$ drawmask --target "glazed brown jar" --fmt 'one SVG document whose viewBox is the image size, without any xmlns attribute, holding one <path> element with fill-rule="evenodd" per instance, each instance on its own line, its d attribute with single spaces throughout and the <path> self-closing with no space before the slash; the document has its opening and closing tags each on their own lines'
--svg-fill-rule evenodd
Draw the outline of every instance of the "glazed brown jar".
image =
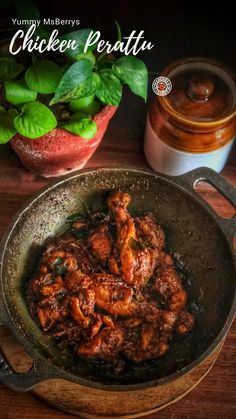
<svg viewBox="0 0 236 419">
<path fill-rule="evenodd" d="M 162 76 L 167 77 L 172 83 L 172 90 L 167 96 L 155 96 L 150 106 L 148 113 L 144 147 L 147 160 L 154 170 L 171 175 L 178 175 L 201 166 L 209 167 L 219 172 L 224 166 L 232 146 L 236 132 L 236 84 L 234 75 L 229 70 L 219 63 L 205 58 L 189 58 L 174 62 L 163 71 Z"/>
</svg>

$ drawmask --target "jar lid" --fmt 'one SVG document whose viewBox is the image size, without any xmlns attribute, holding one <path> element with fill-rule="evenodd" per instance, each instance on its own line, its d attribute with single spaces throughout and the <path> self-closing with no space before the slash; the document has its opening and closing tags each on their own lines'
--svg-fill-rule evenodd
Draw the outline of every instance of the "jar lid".
<svg viewBox="0 0 236 419">
<path fill-rule="evenodd" d="M 236 84 L 234 75 L 226 68 L 217 62 L 203 58 L 189 58 L 174 62 L 165 69 L 162 74 L 170 79 L 173 87 L 170 93 L 166 96 L 159 96 L 158 99 L 166 111 L 171 114 L 177 124 L 197 130 L 206 129 L 212 129 L 225 124 L 236 114 Z"/>
</svg>

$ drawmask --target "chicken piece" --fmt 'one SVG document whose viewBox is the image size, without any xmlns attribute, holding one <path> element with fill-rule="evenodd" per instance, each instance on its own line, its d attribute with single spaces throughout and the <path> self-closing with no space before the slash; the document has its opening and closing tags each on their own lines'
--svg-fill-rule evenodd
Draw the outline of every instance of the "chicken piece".
<svg viewBox="0 0 236 419">
<path fill-rule="evenodd" d="M 38 319 L 42 328 L 44 331 L 48 331 L 61 317 L 60 312 L 52 308 L 44 308 L 46 309 L 39 308 L 37 314 Z"/>
<path fill-rule="evenodd" d="M 183 288 L 180 278 L 177 272 L 175 271 L 174 266 L 168 265 L 162 265 L 161 269 L 160 269 L 155 278 L 155 283 L 153 289 L 155 289 L 161 297 L 162 301 L 167 304 L 168 308 L 172 311 L 177 312 L 182 311 L 186 304 L 187 297 L 186 292 Z"/>
<path fill-rule="evenodd" d="M 123 331 L 117 327 L 115 328 L 105 327 L 92 339 L 78 345 L 76 349 L 77 355 L 88 358 L 96 358 L 108 360 L 113 360 L 116 358 L 122 347 L 124 337 L 123 335 Z"/>
<path fill-rule="evenodd" d="M 194 320 L 192 314 L 191 314 L 186 311 L 183 311 L 179 313 L 177 321 L 175 326 L 175 330 L 181 335 L 185 334 L 191 331 L 193 327 L 194 323 Z"/>
<path fill-rule="evenodd" d="M 80 305 L 81 309 L 84 314 L 84 315 L 88 316 L 93 312 L 95 305 L 95 293 L 93 289 L 89 288 L 85 289 L 83 289 L 79 292 L 78 297 L 80 301 Z"/>
<path fill-rule="evenodd" d="M 53 284 L 54 280 L 52 274 L 50 273 L 37 273 L 31 282 L 30 287 L 30 291 L 36 296 L 40 294 L 39 290 L 44 286 Z"/>
<path fill-rule="evenodd" d="M 118 275 L 120 274 L 120 270 L 116 259 L 113 253 L 109 258 L 108 261 L 108 265 L 109 271 L 113 274 Z"/>
<path fill-rule="evenodd" d="M 42 260 L 48 270 L 55 271 L 56 271 L 60 270 L 60 274 L 66 271 L 72 271 L 78 267 L 75 258 L 68 252 L 66 252 L 62 250 L 52 250 L 51 252 L 47 253 L 44 254 Z"/>
<path fill-rule="evenodd" d="M 78 323 L 87 328 L 89 322 L 88 316 L 93 312 L 95 304 L 95 294 L 93 290 L 88 287 L 92 284 L 92 280 L 85 274 L 79 270 L 77 270 L 68 274 L 65 279 L 65 286 L 69 292 L 75 294 L 71 298 L 70 302 L 71 312 L 73 319 Z"/>
<path fill-rule="evenodd" d="M 58 264 L 58 257 L 59 259 L 59 264 L 61 263 L 65 271 L 71 271 L 75 270 L 79 268 L 83 272 L 87 274 L 95 271 L 97 266 L 86 246 L 83 240 L 76 239 L 73 235 L 68 233 L 65 233 L 60 236 L 49 243 L 44 252 L 42 257 L 42 261 L 45 265 L 49 265 L 50 269 L 54 268 L 56 261 Z"/>
<path fill-rule="evenodd" d="M 52 295 L 52 294 L 42 299 L 37 303 L 36 315 L 41 325 L 43 330 L 46 331 L 56 324 L 57 321 L 61 321 L 65 319 L 69 314 L 69 308 L 68 306 L 69 302 L 69 298 L 66 294 L 61 302 L 57 299 L 57 295 Z"/>
<path fill-rule="evenodd" d="M 72 293 L 76 293 L 80 291 L 82 289 L 87 289 L 92 282 L 92 281 L 90 277 L 79 270 L 78 270 L 71 272 L 66 275 L 64 284 L 68 291 Z"/>
<path fill-rule="evenodd" d="M 122 326 L 126 328 L 134 328 L 139 326 L 143 323 L 144 319 L 143 318 L 133 317 L 132 318 L 126 319 L 122 322 Z"/>
<path fill-rule="evenodd" d="M 128 212 L 127 207 L 131 199 L 129 194 L 120 192 L 112 192 L 108 198 L 108 205 L 110 209 L 114 214 L 116 223 L 117 235 L 117 244 L 120 254 L 120 262 L 121 266 L 120 270 L 123 275 L 126 282 L 137 287 L 143 287 L 152 275 L 155 265 L 155 259 L 153 256 L 153 252 L 150 252 L 148 248 L 143 248 L 142 244 L 138 241 L 134 221 Z M 113 267 L 115 261 L 110 261 L 109 266 Z"/>
<path fill-rule="evenodd" d="M 81 339 L 82 335 L 81 328 L 77 323 L 70 320 L 66 320 L 60 322 L 56 324 L 53 330 L 53 336 L 56 338 L 63 338 L 70 341 L 71 344 L 75 344 L 79 342 Z"/>
<path fill-rule="evenodd" d="M 164 251 L 165 235 L 152 214 L 132 218 L 127 209 L 130 201 L 130 195 L 122 192 L 114 192 L 109 195 L 107 202 L 115 220 L 115 225 L 111 223 L 110 216 L 99 213 L 90 215 L 88 220 L 78 220 L 73 223 L 70 233 L 65 233 L 48 244 L 41 258 L 39 267 L 28 288 L 27 296 L 32 317 L 37 317 L 42 330 L 59 339 L 63 347 L 72 346 L 78 356 L 89 359 L 99 359 L 111 362 L 114 372 L 119 372 L 126 359 L 138 363 L 163 356 L 169 348 L 169 343 L 174 332 L 183 335 L 193 329 L 193 316 L 186 310 L 186 293 L 182 285 L 180 277 L 176 271 L 173 258 Z M 115 244 L 111 238 L 116 235 Z M 104 271 L 108 269 L 110 273 Z"/>
<path fill-rule="evenodd" d="M 129 226 L 133 228 L 132 233 L 135 239 L 136 235 L 133 221 L 127 210 L 127 208 L 131 200 L 131 196 L 127 193 L 117 191 L 110 193 L 107 200 L 107 204 L 110 210 L 114 213 L 115 217 L 116 224 L 117 238 L 117 243 L 119 247 L 123 242 L 126 237 L 126 228 L 127 221 L 131 221 L 131 225 Z"/>
<path fill-rule="evenodd" d="M 125 335 L 125 339 L 122 351 L 127 358 L 137 363 L 147 360 L 161 357 L 168 351 L 169 347 L 168 341 L 171 337 L 177 317 L 171 312 L 160 310 L 157 315 L 153 316 L 150 321 L 142 323 L 141 327 L 129 329 L 128 333 Z"/>
<path fill-rule="evenodd" d="M 119 278 L 115 278 L 111 275 L 104 273 L 100 273 L 94 274 L 92 276 L 93 283 L 90 285 L 90 289 L 93 289 L 95 294 L 95 305 L 101 309 L 115 316 L 130 316 L 134 314 L 139 309 L 139 305 L 135 298 L 134 291 L 126 284 Z"/>
<path fill-rule="evenodd" d="M 86 245 L 83 240 L 81 240 L 75 239 L 73 236 L 69 238 L 65 244 L 66 248 L 66 250 L 70 252 L 75 258 L 77 262 L 78 266 L 78 267 L 83 273 L 88 274 L 89 274 L 95 271 L 97 267 L 97 263 L 93 260 L 91 253 L 88 250 Z"/>
<path fill-rule="evenodd" d="M 154 358 L 154 354 L 158 354 L 159 356 L 159 334 L 155 327 L 150 323 L 144 323 L 142 327 L 140 336 L 139 341 L 139 354 L 137 354 L 137 359 L 144 360 L 142 359 Z"/>
<path fill-rule="evenodd" d="M 87 287 L 83 288 L 81 287 L 79 291 L 77 292 L 75 296 L 71 296 L 70 299 L 71 316 L 76 322 L 80 324 L 84 327 L 87 327 L 89 324 L 89 317 L 93 312 L 95 304 L 95 294 L 94 290 Z"/>
<path fill-rule="evenodd" d="M 86 328 L 87 328 L 90 322 L 90 321 L 89 317 L 86 317 L 83 313 L 80 306 L 80 299 L 77 297 L 71 297 L 70 300 L 70 304 L 71 316 L 75 322 L 79 324 L 81 327 Z"/>
<path fill-rule="evenodd" d="M 64 284 L 62 278 L 59 276 L 58 275 L 55 279 L 53 284 L 45 285 L 39 288 L 39 291 L 42 296 L 48 296 L 53 295 L 51 296 L 66 294 L 67 290 L 64 288 Z"/>
<path fill-rule="evenodd" d="M 112 253 L 109 257 L 108 262 L 108 266 L 110 273 L 117 275 L 120 275 L 120 270 L 121 272 L 120 265 L 119 252 L 117 246 L 114 246 Z"/>
<path fill-rule="evenodd" d="M 160 329 L 161 334 L 162 338 L 165 334 L 166 338 L 169 338 L 172 332 L 176 323 L 177 317 L 176 313 L 166 310 L 160 310 L 159 312 L 159 316 L 157 321 Z"/>
<path fill-rule="evenodd" d="M 115 325 L 111 317 L 106 315 L 102 315 L 102 320 L 105 325 L 109 327 L 114 328 L 115 326 Z"/>
<path fill-rule="evenodd" d="M 44 296 L 55 295 L 59 294 L 66 293 L 66 291 L 64 287 L 57 283 L 55 283 L 51 285 L 44 286 L 40 289 L 40 293 Z"/>
<path fill-rule="evenodd" d="M 91 252 L 95 259 L 103 266 L 105 266 L 108 258 L 109 258 L 112 248 L 112 240 L 108 230 L 108 227 L 104 222 L 90 232 L 87 241 Z"/>
<path fill-rule="evenodd" d="M 135 329 L 130 329 L 127 335 L 122 349 L 122 353 L 129 359 L 136 363 L 138 363 L 152 359 L 157 358 L 163 355 L 167 351 L 169 347 L 167 341 L 160 340 L 159 332 L 158 328 L 150 323 L 143 323 L 139 330 Z"/>
<path fill-rule="evenodd" d="M 151 214 L 150 214 L 140 217 L 136 217 L 135 220 L 135 226 L 136 224 L 138 238 L 147 245 L 147 244 L 153 248 L 153 249 L 157 249 L 160 251 L 162 250 L 165 244 L 165 236 L 163 231 L 160 226 L 156 223 L 155 217 Z"/>
<path fill-rule="evenodd" d="M 103 324 L 102 316 L 101 315 L 97 313 L 93 313 L 92 325 L 91 326 L 88 335 L 91 339 L 92 338 L 98 333 L 101 328 Z"/>
</svg>

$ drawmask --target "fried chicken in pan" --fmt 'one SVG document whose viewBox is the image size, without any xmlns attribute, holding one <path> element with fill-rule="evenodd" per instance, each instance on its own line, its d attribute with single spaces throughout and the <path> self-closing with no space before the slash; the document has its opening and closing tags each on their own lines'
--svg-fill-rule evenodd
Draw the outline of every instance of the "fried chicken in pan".
<svg viewBox="0 0 236 419">
<path fill-rule="evenodd" d="M 175 266 L 174 259 L 165 249 L 165 234 L 152 213 L 132 217 L 127 209 L 132 197 L 126 192 L 116 191 L 110 193 L 107 200 L 108 212 L 104 215 L 97 213 L 91 213 L 86 217 L 79 216 L 77 221 L 72 222 L 67 232 L 49 242 L 44 249 L 36 271 L 29 282 L 27 293 L 28 304 L 31 314 L 44 332 L 53 336 L 59 341 L 72 348 L 76 355 L 87 360 L 104 360 L 112 364 L 130 361 L 136 363 L 162 357 L 168 350 L 174 335 L 184 335 L 193 329 L 194 323 L 193 316 L 187 311 L 187 294 Z"/>
<path fill-rule="evenodd" d="M 145 285 L 152 275 L 156 264 L 156 258 L 158 251 L 157 247 L 152 246 L 151 241 L 155 242 L 154 237 L 150 237 L 150 245 L 145 245 L 140 241 L 137 233 L 134 219 L 132 218 L 127 209 L 131 199 L 129 194 L 120 192 L 115 192 L 110 194 L 107 201 L 109 209 L 111 210 L 114 215 L 116 225 L 117 237 L 115 245 L 115 253 L 112 257 L 116 259 L 115 255 L 119 254 L 120 267 L 118 270 L 123 275 L 124 279 L 127 283 L 136 287 L 142 287 Z M 148 226 L 145 233 L 142 233 L 148 237 L 151 235 Z M 155 236 L 155 232 L 153 232 L 153 236 Z M 139 225 L 142 225 L 141 220 Z"/>
</svg>

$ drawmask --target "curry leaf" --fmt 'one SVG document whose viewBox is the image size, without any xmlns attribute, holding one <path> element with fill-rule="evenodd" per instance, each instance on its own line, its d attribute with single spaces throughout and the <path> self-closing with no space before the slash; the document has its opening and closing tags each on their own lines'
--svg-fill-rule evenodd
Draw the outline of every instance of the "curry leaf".
<svg viewBox="0 0 236 419">
<path fill-rule="evenodd" d="M 81 221 L 83 220 L 84 222 L 84 216 L 83 216 L 79 213 L 75 213 L 70 215 L 66 218 L 65 222 L 68 223 L 72 223 L 77 221 Z"/>
<path fill-rule="evenodd" d="M 129 239 L 131 240 L 130 244 L 132 249 L 136 251 L 143 251 L 145 249 L 145 245 L 139 241 L 133 238 Z"/>
</svg>

